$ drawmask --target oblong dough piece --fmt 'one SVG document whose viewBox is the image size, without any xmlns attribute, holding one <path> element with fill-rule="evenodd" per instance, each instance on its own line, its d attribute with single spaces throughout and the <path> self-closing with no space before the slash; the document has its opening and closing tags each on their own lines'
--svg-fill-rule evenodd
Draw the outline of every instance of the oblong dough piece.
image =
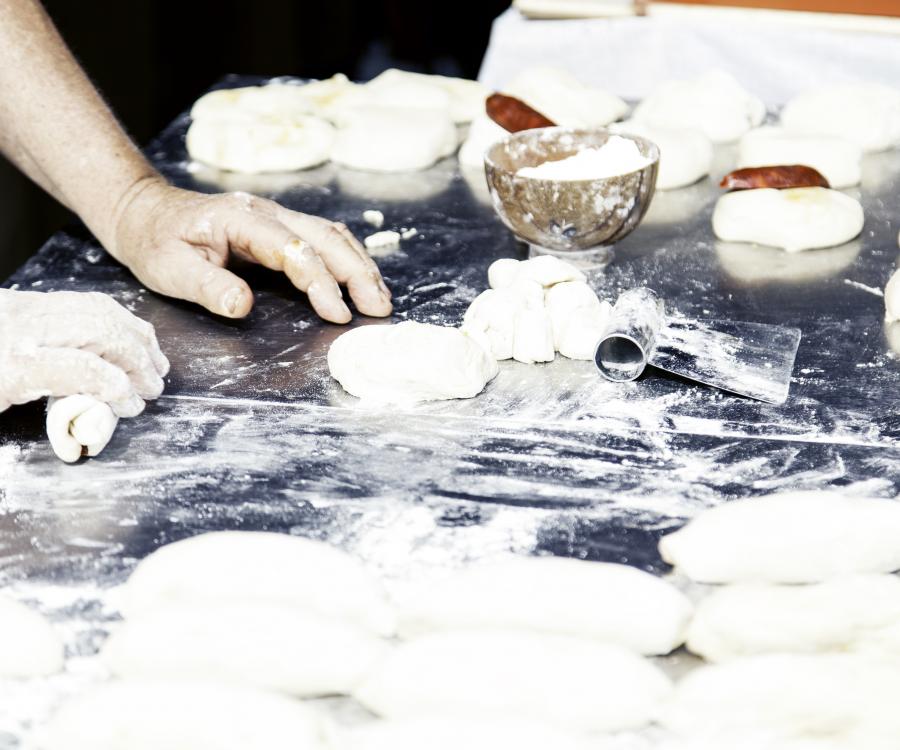
<svg viewBox="0 0 900 750">
<path fill-rule="evenodd" d="M 263 532 L 222 531 L 204 534 L 161 547 L 141 561 L 130 576 L 122 594 L 122 609 L 127 617 L 134 617 L 165 605 L 223 601 L 267 602 L 292 606 L 356 624 L 379 634 L 391 634 L 395 626 L 395 617 L 379 581 L 361 562 L 328 544 L 291 535 Z"/>
<path fill-rule="evenodd" d="M 412 718 L 436 714 L 453 717 L 529 719 L 560 725 L 574 731 L 604 731 L 639 727 L 647 724 L 672 688 L 667 677 L 649 662 L 621 647 L 563 636 L 497 630 L 447 632 L 427 635 L 399 646 L 378 666 L 353 695 L 373 712 L 387 718 Z"/>
<path fill-rule="evenodd" d="M 900 578 L 889 575 L 859 575 L 803 586 L 784 586 L 760 584 L 739 584 L 716 590 L 700 602 L 689 628 L 687 644 L 691 651 L 711 661 L 720 661 L 766 653 L 802 653 L 867 651 L 900 658 Z"/>
<path fill-rule="evenodd" d="M 885 287 L 884 293 L 886 313 L 885 320 L 889 322 L 900 320 L 900 268 L 891 275 Z"/>
<path fill-rule="evenodd" d="M 41 614 L 27 606 L 4 596 L 0 596 L 0 678 L 28 678 L 48 676 L 62 670 L 64 662 L 64 646 L 62 640 L 52 626 Z"/>
<path fill-rule="evenodd" d="M 332 740 L 336 750 L 449 750 L 498 750 L 507 748 L 519 750 L 598 750 L 596 738 L 588 739 L 560 728 L 525 719 L 515 721 L 502 719 L 429 717 L 425 718 L 374 722 L 342 731 Z"/>
<path fill-rule="evenodd" d="M 399 610 L 399 631 L 402 636 L 413 636 L 432 631 L 462 629 L 499 628 L 577 636 L 617 644 L 641 654 L 652 655 L 668 653 L 683 643 L 692 608 L 687 598 L 674 587 L 657 577 L 629 566 L 556 557 L 520 557 L 508 561 L 470 567 L 427 587 Z"/>
<path fill-rule="evenodd" d="M 108 405 L 89 396 L 78 394 L 48 401 L 48 409 L 46 421 L 46 429 L 51 446 L 58 457 L 68 463 L 75 462 L 84 455 L 96 456 L 104 449 L 111 439 L 118 423 L 118 418 Z"/>
<path fill-rule="evenodd" d="M 331 156 L 333 161 L 351 169 L 379 172 L 400 172 L 426 169 L 455 150 L 458 144 L 455 125 L 447 113 L 436 110 L 379 106 L 375 107 L 357 107 L 347 112 L 337 134 Z"/>
<path fill-rule="evenodd" d="M 128 620 L 108 639 L 101 652 L 103 661 L 117 677 L 133 679 L 191 679 L 256 687 L 302 697 L 347 694 L 387 649 L 386 642 L 356 626 L 286 606 L 257 602 L 211 603 L 169 605 Z"/>
<path fill-rule="evenodd" d="M 858 201 L 838 191 L 817 187 L 778 190 L 769 188 L 737 191 L 721 196 L 716 204 L 712 220 L 714 232 L 719 239 L 729 242 L 746 242 L 783 248 L 787 253 L 841 245 L 859 236 L 864 223 L 863 209 Z"/>
<path fill-rule="evenodd" d="M 782 110 L 780 120 L 785 128 L 793 132 L 839 136 L 856 143 L 866 152 L 879 152 L 900 144 L 900 89 L 877 83 L 853 83 L 824 87 L 801 94 L 789 101 Z"/>
<path fill-rule="evenodd" d="M 43 750 L 190 750 L 247 750 L 253 748 L 272 750 L 323 750 L 327 746 L 322 738 L 321 719 L 312 709 L 300 702 L 277 694 L 241 687 L 201 682 L 159 681 L 114 682 L 93 688 L 64 703 L 41 733 L 38 745 Z"/>
<path fill-rule="evenodd" d="M 659 147 L 660 157 L 656 186 L 657 190 L 671 190 L 694 184 L 709 174 L 713 160 L 713 145 L 704 132 L 698 129 L 680 128 L 654 127 L 636 120 L 628 120 L 614 125 L 609 128 L 615 133 L 630 134 L 648 139 Z"/>
<path fill-rule="evenodd" d="M 766 582 L 771 583 L 814 583 L 850 573 L 887 573 L 900 569 L 900 502 L 886 499 L 862 498 L 810 491 L 789 493 L 730 501 L 701 513 L 680 530 L 662 538 L 658 546 L 663 559 L 694 581 L 708 583 Z"/>
<path fill-rule="evenodd" d="M 767 126 L 755 129 L 745 134 L 738 144 L 737 167 L 754 167 L 799 164 L 814 168 L 826 178 L 833 189 L 841 189 L 859 184 L 861 177 L 861 166 L 862 150 L 858 144 L 837 136 L 804 134 L 790 131 L 784 128 Z"/>
<path fill-rule="evenodd" d="M 712 143 L 726 143 L 735 141 L 751 128 L 759 125 L 765 117 L 765 107 L 762 101 L 748 92 L 730 75 L 721 71 L 711 71 L 693 79 L 668 81 L 655 90 L 636 107 L 632 114 L 633 119 L 655 128 L 684 128 L 702 131 Z"/>
<path fill-rule="evenodd" d="M 330 373 L 349 393 L 364 400 L 377 403 L 413 403 L 421 401 L 475 397 L 499 371 L 497 362 L 488 350 L 467 332 L 452 328 L 407 321 L 394 325 L 373 325 L 357 328 L 339 336 L 330 347 L 327 358 Z"/>
</svg>

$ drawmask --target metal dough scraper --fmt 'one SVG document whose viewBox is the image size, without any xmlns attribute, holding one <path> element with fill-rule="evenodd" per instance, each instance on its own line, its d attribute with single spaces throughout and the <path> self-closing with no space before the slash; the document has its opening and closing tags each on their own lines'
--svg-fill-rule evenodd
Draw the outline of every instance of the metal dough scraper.
<svg viewBox="0 0 900 750">
<path fill-rule="evenodd" d="M 666 315 L 664 302 L 652 289 L 641 287 L 623 293 L 614 306 L 606 331 L 595 349 L 594 363 L 608 380 L 621 382 L 635 380 L 649 365 L 716 388 L 769 403 L 781 404 L 787 399 L 792 371 L 801 336 L 800 329 L 746 322 L 716 321 L 714 327 L 700 321 Z"/>
</svg>

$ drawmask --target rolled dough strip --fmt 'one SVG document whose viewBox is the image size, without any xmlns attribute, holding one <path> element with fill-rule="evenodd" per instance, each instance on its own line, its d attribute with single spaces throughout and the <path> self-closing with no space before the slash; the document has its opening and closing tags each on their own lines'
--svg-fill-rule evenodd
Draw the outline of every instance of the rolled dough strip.
<svg viewBox="0 0 900 750">
<path fill-rule="evenodd" d="M 84 456 L 96 456 L 104 449 L 111 439 L 119 420 L 109 406 L 89 396 L 79 394 L 57 399 L 49 399 L 46 423 L 46 429 L 51 446 L 58 457 L 65 462 L 72 463 Z"/>
</svg>

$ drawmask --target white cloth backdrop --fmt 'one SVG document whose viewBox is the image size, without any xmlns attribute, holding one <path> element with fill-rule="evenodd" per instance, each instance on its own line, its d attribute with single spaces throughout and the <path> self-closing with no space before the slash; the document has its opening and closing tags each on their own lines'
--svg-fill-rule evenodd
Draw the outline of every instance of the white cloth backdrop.
<svg viewBox="0 0 900 750">
<path fill-rule="evenodd" d="M 690 77 L 715 67 L 729 72 L 769 105 L 780 105 L 796 93 L 817 85 L 858 80 L 876 81 L 900 87 L 900 34 L 787 26 L 768 20 L 754 20 L 746 14 L 704 17 L 695 13 L 689 18 L 635 17 L 580 20 L 528 20 L 512 8 L 496 19 L 479 78 L 488 86 L 497 90 L 526 66 L 537 64 L 555 65 L 568 69 L 584 82 L 611 91 L 627 99 L 641 99 L 664 79 Z"/>
</svg>

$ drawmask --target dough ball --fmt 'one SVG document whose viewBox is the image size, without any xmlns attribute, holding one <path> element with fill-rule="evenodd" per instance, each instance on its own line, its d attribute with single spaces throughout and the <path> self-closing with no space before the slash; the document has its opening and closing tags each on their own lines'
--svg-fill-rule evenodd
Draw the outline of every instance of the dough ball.
<svg viewBox="0 0 900 750">
<path fill-rule="evenodd" d="M 169 605 L 225 602 L 266 603 L 295 607 L 358 625 L 379 634 L 391 634 L 395 626 L 395 619 L 380 583 L 358 560 L 327 544 L 291 535 L 263 532 L 222 531 L 204 534 L 161 547 L 141 561 L 129 578 L 122 595 L 122 609 L 129 619 Z"/>
<path fill-rule="evenodd" d="M 333 122 L 339 121 L 341 114 L 351 107 L 358 96 L 358 91 L 362 86 L 351 81 L 343 74 L 337 74 L 329 78 L 304 84 L 296 87 L 310 112 Z"/>
<path fill-rule="evenodd" d="M 460 165 L 465 168 L 484 170 L 484 156 L 487 149 L 510 134 L 507 131 L 492 120 L 485 114 L 481 114 L 472 121 L 468 134 L 459 151 L 458 157 Z"/>
<path fill-rule="evenodd" d="M 642 122 L 653 128 L 671 128 L 701 130 L 712 143 L 727 143 L 735 141 L 751 128 L 759 125 L 765 117 L 765 107 L 762 101 L 742 88 L 732 76 L 721 71 L 713 71 L 689 80 L 675 80 L 664 83 L 640 103 L 632 113 L 633 120 Z"/>
<path fill-rule="evenodd" d="M 262 116 L 257 119 L 222 119 L 206 118 L 194 120 L 189 127 L 186 138 L 187 149 L 191 158 L 217 168 L 234 172 L 249 173 L 282 172 L 301 170 L 316 166 L 328 160 L 335 137 L 334 128 L 325 120 L 312 116 L 299 116 L 289 119 L 273 118 Z"/>
<path fill-rule="evenodd" d="M 700 129 L 653 127 L 633 119 L 612 125 L 611 130 L 617 133 L 630 134 L 645 138 L 656 144 L 660 151 L 660 157 L 656 188 L 660 190 L 670 190 L 692 185 L 709 174 L 713 160 L 713 146 L 708 137 Z"/>
<path fill-rule="evenodd" d="M 853 142 L 867 152 L 878 152 L 900 145 L 900 89 L 876 83 L 853 83 L 824 87 L 799 95 L 787 103 L 781 113 L 780 120 L 785 129 L 798 133 L 837 136 Z"/>
<path fill-rule="evenodd" d="M 246 688 L 210 683 L 153 681 L 149 682 L 116 682 L 89 689 L 66 702 L 45 728 L 40 746 L 44 750 L 199 750 L 246 750 L 253 748 L 272 750 L 325 750 L 320 719 L 312 709 L 302 703 L 280 695 Z"/>
<path fill-rule="evenodd" d="M 514 320 L 513 347 L 513 359 L 526 364 L 532 364 L 538 362 L 551 362 L 555 357 L 555 353 L 552 324 L 549 316 L 543 307 L 532 307 L 525 305 L 517 309 Z"/>
<path fill-rule="evenodd" d="M 371 107 L 354 109 L 347 116 L 346 121 L 338 131 L 331 157 L 336 162 L 352 169 L 379 172 L 399 172 L 425 169 L 454 151 L 457 145 L 457 136 L 455 126 L 447 114 L 435 110 L 408 108 Z"/>
<path fill-rule="evenodd" d="M 274 83 L 265 85 L 215 90 L 200 97 L 194 104 L 190 113 L 193 120 L 207 119 L 222 120 L 269 118 L 289 120 L 313 113 L 314 107 L 306 94 L 307 86 Z"/>
<path fill-rule="evenodd" d="M 503 258 L 492 263 L 488 269 L 488 278 L 489 286 L 494 289 L 502 289 L 511 286 L 518 279 L 520 263 L 517 259 Z"/>
<path fill-rule="evenodd" d="M 464 315 L 463 330 L 466 334 L 474 330 L 483 333 L 487 338 L 492 356 L 497 360 L 505 360 L 513 357 L 514 326 L 516 314 L 520 304 L 519 298 L 505 290 L 488 289 L 481 293 L 471 304 Z"/>
<path fill-rule="evenodd" d="M 796 740 L 833 739 L 840 748 L 873 747 L 849 741 L 863 732 L 896 737 L 900 724 L 892 697 L 900 691 L 900 670 L 892 663 L 880 663 L 856 655 L 771 655 L 752 657 L 692 671 L 677 684 L 675 693 L 662 712 L 661 720 L 664 726 L 686 736 L 738 737 L 756 732 L 769 741 L 759 747 L 769 748 L 773 739 Z"/>
<path fill-rule="evenodd" d="M 504 562 L 474 565 L 427 586 L 400 609 L 400 635 L 407 637 L 435 631 L 465 629 L 510 629 L 567 635 L 621 645 L 637 653 L 651 655 L 668 653 L 683 643 L 693 607 L 686 597 L 662 579 L 629 566 L 555 557 L 518 557 Z"/>
<path fill-rule="evenodd" d="M 602 308 L 600 300 L 591 287 L 585 281 L 572 281 L 556 284 L 545 291 L 545 304 L 552 323 L 554 346 L 558 349 L 565 328 L 573 316 Z"/>
<path fill-rule="evenodd" d="M 692 580 L 704 583 L 754 582 L 795 584 L 817 582 L 852 573 L 887 573 L 900 569 L 900 502 L 885 499 L 863 498 L 818 492 L 796 492 L 726 502 L 703 512 L 678 531 L 663 537 L 658 545 L 662 557 Z"/>
<path fill-rule="evenodd" d="M 520 263 L 519 268 L 520 275 L 537 282 L 546 288 L 566 281 L 584 281 L 586 277 L 581 271 L 571 264 L 567 263 L 552 255 L 542 255 L 527 260 Z"/>
<path fill-rule="evenodd" d="M 838 191 L 816 187 L 779 190 L 766 188 L 736 191 L 722 195 L 715 206 L 712 220 L 715 237 L 728 242 L 746 242 L 782 248 L 788 252 L 836 246 L 849 242 L 860 234 L 864 223 L 863 209 L 858 201 Z"/>
<path fill-rule="evenodd" d="M 598 750 L 597 742 L 568 732 L 560 728 L 525 719 L 519 720 L 432 717 L 394 721 L 379 721 L 342 731 L 335 745 L 340 750 L 451 750 L 498 750 L 507 748 L 521 750 Z"/>
<path fill-rule="evenodd" d="M 900 656 L 900 578 L 888 575 L 859 575 L 803 586 L 784 586 L 761 584 L 740 584 L 717 589 L 700 601 L 688 632 L 688 649 L 708 660 L 717 662 L 766 653 L 804 653 L 864 651 L 883 656 Z"/>
<path fill-rule="evenodd" d="M 257 601 L 165 605 L 127 621 L 107 641 L 101 653 L 102 659 L 116 677 L 132 679 L 193 679 L 250 686 L 305 697 L 347 693 L 387 649 L 386 642 L 355 626 L 293 607 Z M 305 571 L 309 575 L 319 572 Z"/>
<path fill-rule="evenodd" d="M 379 106 L 413 107 L 438 110 L 448 113 L 455 123 L 468 123 L 485 112 L 485 102 L 489 92 L 479 81 L 388 69 L 360 88 L 372 96 L 372 104 Z"/>
<path fill-rule="evenodd" d="M 118 423 L 118 418 L 107 404 L 85 395 L 74 395 L 62 398 L 49 400 L 46 427 L 49 440 L 54 451 L 61 460 L 70 463 L 77 461 L 84 455 L 96 456 L 104 449 L 111 439 Z"/>
<path fill-rule="evenodd" d="M 862 150 L 856 143 L 837 136 L 800 134 L 783 128 L 767 126 L 751 130 L 741 138 L 738 148 L 737 164 L 738 168 L 801 164 L 814 168 L 827 179 L 832 189 L 841 189 L 859 184 L 861 177 L 861 166 Z"/>
<path fill-rule="evenodd" d="M 558 125 L 575 128 L 585 128 L 602 127 L 622 117 L 628 110 L 628 105 L 620 98 L 610 93 L 587 86 L 565 69 L 547 66 L 536 66 L 524 70 L 503 88 L 503 93 L 520 99 Z"/>
<path fill-rule="evenodd" d="M 885 287 L 884 293 L 886 312 L 886 321 L 889 322 L 900 320 L 900 268 L 891 275 Z"/>
<path fill-rule="evenodd" d="M 611 305 L 603 300 L 599 308 L 579 309 L 571 316 L 564 325 L 558 342 L 557 349 L 562 355 L 570 359 L 593 361 L 597 346 L 606 329 L 612 309 Z"/>
<path fill-rule="evenodd" d="M 64 663 L 64 647 L 61 639 L 47 620 L 37 612 L 29 607 L 5 596 L 0 596 L 0 661 L 0 678 L 30 678 L 47 676 L 61 671 Z"/>
<path fill-rule="evenodd" d="M 346 391 L 364 400 L 379 403 L 412 403 L 422 401 L 474 397 L 498 374 L 498 366 L 494 357 L 470 336 L 458 329 L 407 321 L 394 325 L 372 325 L 360 327 L 343 334 L 331 345 L 328 354 L 329 371 Z"/>
<path fill-rule="evenodd" d="M 446 632 L 428 635 L 400 645 L 370 674 L 353 695 L 369 709 L 385 718 L 408 719 L 426 716 L 535 720 L 559 725 L 573 731 L 610 731 L 640 727 L 648 723 L 671 689 L 669 679 L 652 664 L 621 647 L 569 637 L 498 630 Z"/>
</svg>

